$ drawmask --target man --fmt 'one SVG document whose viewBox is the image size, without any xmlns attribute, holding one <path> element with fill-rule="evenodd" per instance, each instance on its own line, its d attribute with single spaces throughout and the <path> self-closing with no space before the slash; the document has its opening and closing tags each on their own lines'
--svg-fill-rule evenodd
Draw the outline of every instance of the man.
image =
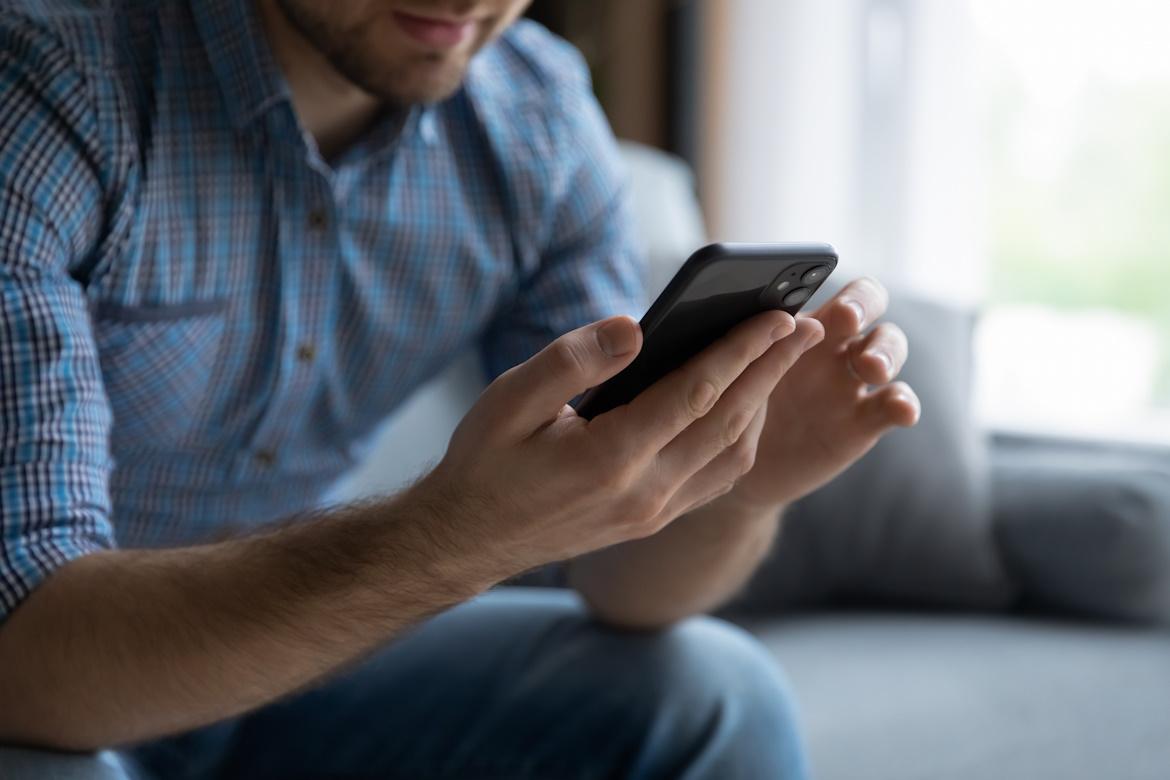
<svg viewBox="0 0 1170 780">
<path fill-rule="evenodd" d="M 586 424 L 564 403 L 627 366 L 641 345 L 634 312 L 642 295 L 615 151 L 576 54 L 537 26 L 517 21 L 526 0 L 283 0 L 89 4 L 4 0 L 0 29 L 0 468 L 0 702 L 0 775 L 85 777 L 801 777 L 805 770 L 789 694 L 767 654 L 741 631 L 696 615 L 722 602 L 741 585 L 771 543 L 783 505 L 835 476 L 893 426 L 913 424 L 919 408 L 911 389 L 893 380 L 907 353 L 904 335 L 892 324 L 863 330 L 884 311 L 885 292 L 872 280 L 853 283 L 810 319 L 771 313 L 748 322 L 629 405 Z M 312 512 L 327 487 L 352 463 L 369 432 L 407 393 L 473 341 L 495 379 L 459 427 L 442 462 L 407 491 L 362 505 Z M 588 609 L 566 594 L 487 589 L 513 575 L 558 560 Z"/>
</svg>

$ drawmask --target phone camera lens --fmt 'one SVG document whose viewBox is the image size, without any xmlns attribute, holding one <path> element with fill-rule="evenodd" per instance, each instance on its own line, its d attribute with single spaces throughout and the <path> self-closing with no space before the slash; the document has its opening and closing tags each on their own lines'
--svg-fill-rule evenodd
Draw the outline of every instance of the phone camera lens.
<svg viewBox="0 0 1170 780">
<path fill-rule="evenodd" d="M 811 292 L 808 288 L 799 287 L 786 294 L 782 301 L 783 305 L 788 306 L 800 305 L 810 298 Z"/>
<path fill-rule="evenodd" d="M 828 274 L 829 270 L 827 266 L 817 266 L 805 272 L 801 279 L 802 283 L 811 285 L 821 282 Z"/>
</svg>

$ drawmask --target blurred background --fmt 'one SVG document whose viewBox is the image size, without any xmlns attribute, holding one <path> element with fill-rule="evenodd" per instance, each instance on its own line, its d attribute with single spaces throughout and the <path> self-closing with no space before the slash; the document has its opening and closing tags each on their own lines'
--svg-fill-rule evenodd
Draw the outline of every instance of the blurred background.
<svg viewBox="0 0 1170 780">
<path fill-rule="evenodd" d="M 1165 43 L 1170 7 L 1152 0 L 1027 0 L 536 0 L 530 14 L 576 44 L 591 63 L 597 93 L 618 135 L 678 154 L 692 166 L 710 237 L 731 240 L 830 240 L 839 247 L 844 275 L 873 274 L 893 286 L 978 308 L 976 404 L 981 421 L 995 430 L 1121 440 L 1170 442 L 1170 218 L 1170 60 Z"/>
</svg>

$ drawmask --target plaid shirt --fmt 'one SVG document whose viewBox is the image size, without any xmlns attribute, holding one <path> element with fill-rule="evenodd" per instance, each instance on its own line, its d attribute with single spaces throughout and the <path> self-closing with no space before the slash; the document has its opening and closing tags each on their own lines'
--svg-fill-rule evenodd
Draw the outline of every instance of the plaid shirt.
<svg viewBox="0 0 1170 780">
<path fill-rule="evenodd" d="M 439 104 L 386 116 L 339 159 L 326 163 L 301 127 L 249 0 L 71 2 L 67 0 L 0 0 L 0 620 L 62 563 L 100 548 L 189 544 L 309 508 L 360 455 L 373 430 L 407 395 L 466 348 L 477 346 L 489 376 L 525 359 L 558 334 L 603 316 L 642 308 L 641 281 L 615 145 L 590 92 L 584 64 L 572 49 L 533 23 L 519 22 L 474 59 L 461 91 Z"/>
</svg>

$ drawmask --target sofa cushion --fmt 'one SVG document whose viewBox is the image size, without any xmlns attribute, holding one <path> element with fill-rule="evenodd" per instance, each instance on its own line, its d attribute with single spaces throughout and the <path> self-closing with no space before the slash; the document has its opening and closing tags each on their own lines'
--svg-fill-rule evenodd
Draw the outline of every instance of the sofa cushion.
<svg viewBox="0 0 1170 780">
<path fill-rule="evenodd" d="M 903 376 L 921 397 L 923 413 L 916 428 L 891 432 L 869 453 L 831 483 L 789 508 L 777 548 L 732 610 L 760 613 L 839 601 L 873 601 L 991 608 L 1009 602 L 1013 589 L 994 544 L 989 507 L 986 443 L 973 421 L 970 400 L 971 376 L 971 316 L 964 312 L 905 296 L 894 295 L 887 318 L 905 329 L 912 349 Z"/>
<path fill-rule="evenodd" d="M 958 780 L 1059 778 L 1063 780 L 1162 780 L 1170 772 L 1170 632 L 1049 620 L 953 615 L 824 613 L 813 616 L 749 625 L 785 667 L 798 702 L 814 775 L 822 780 L 865 778 L 872 780 Z"/>
<path fill-rule="evenodd" d="M 1037 607 L 1121 620 L 1170 622 L 1170 450 L 1155 454 L 1101 445 L 1050 444 L 1047 448 L 1034 442 L 1000 454 L 995 470 L 996 530 L 1001 549 L 1026 602 Z"/>
</svg>

